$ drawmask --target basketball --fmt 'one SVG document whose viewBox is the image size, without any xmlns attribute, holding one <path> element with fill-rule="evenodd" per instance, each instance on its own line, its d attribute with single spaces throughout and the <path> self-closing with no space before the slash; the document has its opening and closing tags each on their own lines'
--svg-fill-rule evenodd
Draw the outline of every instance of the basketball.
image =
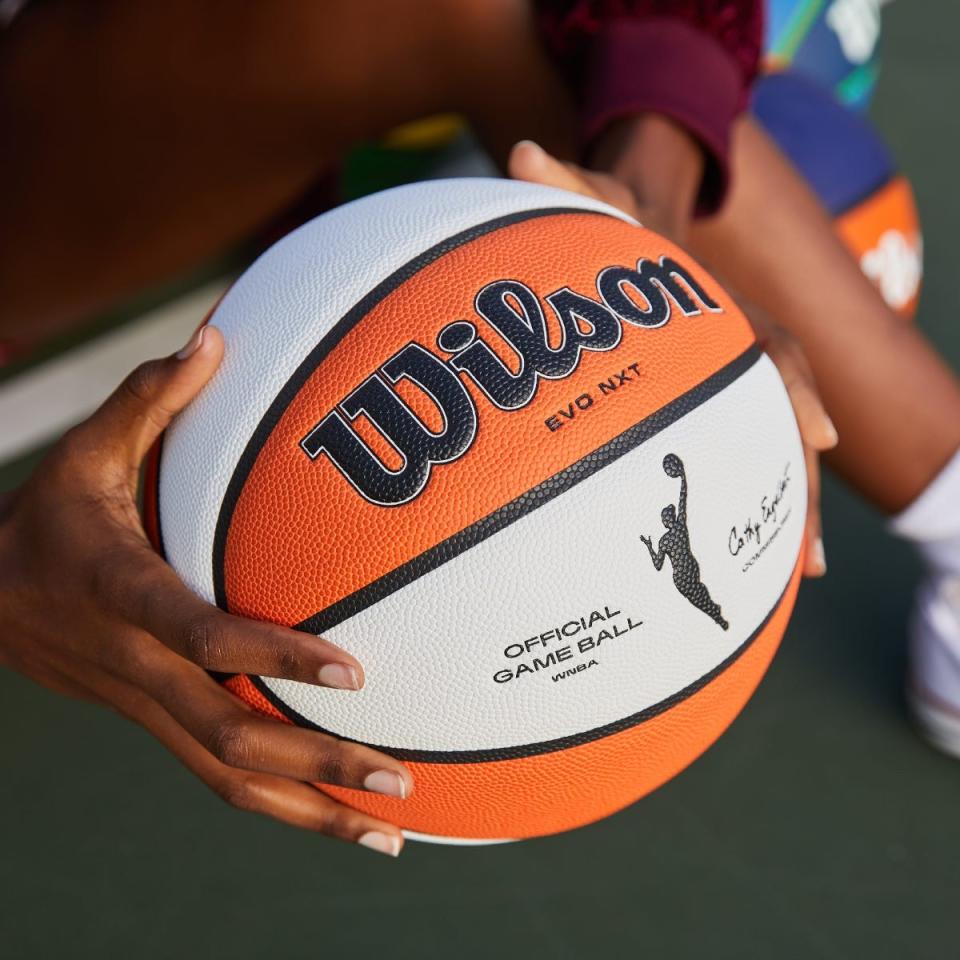
<svg viewBox="0 0 960 960">
<path fill-rule="evenodd" d="M 769 71 L 789 69 L 814 81 L 838 100 L 853 109 L 862 112 L 868 107 L 875 91 L 880 65 L 881 8 L 888 0 L 833 0 L 829 3 L 819 0 L 768 0 L 765 6 L 764 66 Z"/>
<path fill-rule="evenodd" d="M 686 253 L 610 206 L 571 193 L 513 181 L 463 178 L 408 185 L 360 199 L 314 219 L 275 244 L 233 285 L 211 316 L 227 347 L 220 370 L 162 438 L 146 508 L 158 549 L 195 593 L 233 613 L 322 635 L 361 659 L 365 688 L 355 693 L 253 675 L 222 678 L 232 692 L 269 717 L 371 745 L 408 763 L 416 788 L 407 800 L 325 785 L 317 787 L 348 804 L 398 824 L 413 838 L 464 844 L 515 840 L 569 830 L 619 811 L 682 771 L 723 733 L 752 694 L 771 661 L 791 613 L 800 577 L 807 492 L 803 452 L 791 405 L 781 379 L 732 298 Z"/>
<path fill-rule="evenodd" d="M 869 121 L 841 104 L 813 81 L 793 71 L 762 77 L 755 86 L 752 112 L 803 176 L 832 217 L 839 236 L 893 311 L 910 320 L 916 314 L 923 271 L 923 240 L 911 182 L 899 171 L 889 148 Z"/>
</svg>

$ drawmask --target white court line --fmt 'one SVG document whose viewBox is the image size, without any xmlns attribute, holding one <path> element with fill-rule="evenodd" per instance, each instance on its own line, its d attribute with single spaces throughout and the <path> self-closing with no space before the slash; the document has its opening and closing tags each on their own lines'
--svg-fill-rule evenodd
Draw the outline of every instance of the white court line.
<svg viewBox="0 0 960 960">
<path fill-rule="evenodd" d="M 7 382 L 0 387 L 0 463 L 7 462 L 40 446 L 92 413 L 131 369 L 143 360 L 168 354 L 181 347 L 228 285 L 227 278 L 209 283 L 176 300 L 150 311 L 131 323 L 109 332 Z"/>
</svg>

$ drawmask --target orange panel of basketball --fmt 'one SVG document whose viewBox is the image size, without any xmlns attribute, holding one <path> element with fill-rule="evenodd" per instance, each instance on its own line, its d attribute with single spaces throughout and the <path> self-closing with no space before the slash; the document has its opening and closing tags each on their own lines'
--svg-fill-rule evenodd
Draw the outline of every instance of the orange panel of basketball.
<svg viewBox="0 0 960 960">
<path fill-rule="evenodd" d="M 474 296 L 485 284 L 503 277 L 518 277 L 542 297 L 564 286 L 595 295 L 596 274 L 611 264 L 635 264 L 640 258 L 668 256 L 690 266 L 690 258 L 658 235 L 603 216 L 570 213 L 521 221 L 459 246 L 415 274 L 380 302 L 338 343 L 295 396 L 262 449 L 234 510 L 225 553 L 226 592 L 232 612 L 295 624 L 380 577 L 537 485 L 679 396 L 743 352 L 754 334 L 727 293 L 700 271 L 704 287 L 726 312 L 722 325 L 706 314 L 654 330 L 626 326 L 615 356 L 604 353 L 585 354 L 573 378 L 541 382 L 535 400 L 521 411 L 489 411 L 467 456 L 436 471 L 427 490 L 400 515 L 357 497 L 329 462 L 315 463 L 304 457 L 298 443 L 320 418 L 411 339 L 431 345 L 444 324 L 474 315 Z M 582 412 L 591 428 L 548 430 L 544 421 L 567 408 L 576 397 L 627 367 L 636 362 L 639 374 L 630 396 Z M 473 383 L 468 385 L 479 406 L 491 406 Z"/>
<path fill-rule="evenodd" d="M 406 800 L 400 801 L 353 790 L 317 784 L 318 788 L 367 813 L 428 836 L 465 836 L 477 839 L 521 838 L 564 831 L 612 814 L 662 785 L 700 756 L 725 731 L 757 687 L 777 649 L 792 609 L 800 581 L 801 557 L 779 606 L 752 642 L 728 668 L 672 708 L 616 734 L 575 747 L 533 757 L 478 763 L 408 763 L 418 790 Z M 227 686 L 259 712 L 289 723 L 245 676 L 229 679 Z M 462 802 L 471 797 L 496 798 L 496 803 Z M 531 815 L 518 817 L 516 811 L 531 810 Z"/>
<path fill-rule="evenodd" d="M 303 226 L 262 256 L 225 297 L 211 319 L 225 336 L 225 363 L 194 403 L 173 425 L 152 457 L 144 504 L 151 537 L 189 587 L 233 613 L 323 635 L 363 662 L 366 686 L 356 693 L 260 675 L 225 679 L 232 692 L 263 714 L 382 750 L 409 765 L 416 789 L 405 801 L 322 783 L 316 786 L 343 803 L 396 823 L 415 838 L 464 844 L 527 838 L 567 830 L 603 818 L 656 788 L 688 765 L 724 731 L 756 688 L 784 632 L 800 578 L 807 494 L 803 450 L 787 391 L 735 302 L 700 266 L 667 240 L 592 199 L 527 184 L 467 179 L 408 186 L 347 205 Z"/>
</svg>

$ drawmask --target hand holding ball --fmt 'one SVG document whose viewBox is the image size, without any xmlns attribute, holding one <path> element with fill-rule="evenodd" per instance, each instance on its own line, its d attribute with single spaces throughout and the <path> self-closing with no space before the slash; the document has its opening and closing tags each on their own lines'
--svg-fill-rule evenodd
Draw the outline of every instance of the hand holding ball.
<svg viewBox="0 0 960 960">
<path fill-rule="evenodd" d="M 518 839 L 570 829 L 612 814 L 677 774 L 723 733 L 759 683 L 785 629 L 798 584 L 806 498 L 803 452 L 787 391 L 734 302 L 702 268 L 670 243 L 600 201 L 525 183 L 476 179 L 405 186 L 345 205 L 299 228 L 263 255 L 229 291 L 211 317 L 226 339 L 225 361 L 209 385 L 164 436 L 154 503 L 165 556 L 195 592 L 232 612 L 321 634 L 360 658 L 368 681 L 358 693 L 265 677 L 231 676 L 226 686 L 263 714 L 375 746 L 407 763 L 417 787 L 407 800 L 318 784 L 344 802 L 401 825 L 412 836 L 457 843 Z M 660 523 L 664 507 L 679 503 L 670 531 Z M 650 562 L 650 531 L 657 531 L 659 568 Z"/>
</svg>

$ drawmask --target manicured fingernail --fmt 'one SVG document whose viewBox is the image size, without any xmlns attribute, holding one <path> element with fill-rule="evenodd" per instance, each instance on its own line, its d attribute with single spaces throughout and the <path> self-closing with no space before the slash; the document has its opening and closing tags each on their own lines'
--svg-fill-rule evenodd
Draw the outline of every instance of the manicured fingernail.
<svg viewBox="0 0 960 960">
<path fill-rule="evenodd" d="M 201 347 L 206 329 L 206 324 L 195 332 L 187 343 L 176 355 L 178 359 L 185 360 L 196 352 Z"/>
<path fill-rule="evenodd" d="M 319 671 L 318 676 L 320 683 L 326 686 L 339 689 L 360 690 L 359 675 L 355 668 L 347 664 L 331 663 L 323 666 Z"/>
<path fill-rule="evenodd" d="M 372 831 L 362 835 L 358 840 L 357 843 L 370 849 L 396 858 L 400 854 L 401 844 L 400 840 L 397 836 L 387 835 L 376 831 Z"/>
<path fill-rule="evenodd" d="M 407 790 L 405 781 L 400 775 L 392 771 L 378 770 L 367 775 L 363 782 L 364 788 L 369 791 L 405 800 Z"/>
<path fill-rule="evenodd" d="M 812 555 L 815 567 L 821 574 L 825 573 L 827 568 L 823 540 L 819 537 L 814 540 L 811 549 Z"/>
<path fill-rule="evenodd" d="M 832 421 L 829 417 L 825 417 L 824 431 L 829 443 L 831 447 L 836 446 L 839 441 L 839 435 Z"/>
</svg>

